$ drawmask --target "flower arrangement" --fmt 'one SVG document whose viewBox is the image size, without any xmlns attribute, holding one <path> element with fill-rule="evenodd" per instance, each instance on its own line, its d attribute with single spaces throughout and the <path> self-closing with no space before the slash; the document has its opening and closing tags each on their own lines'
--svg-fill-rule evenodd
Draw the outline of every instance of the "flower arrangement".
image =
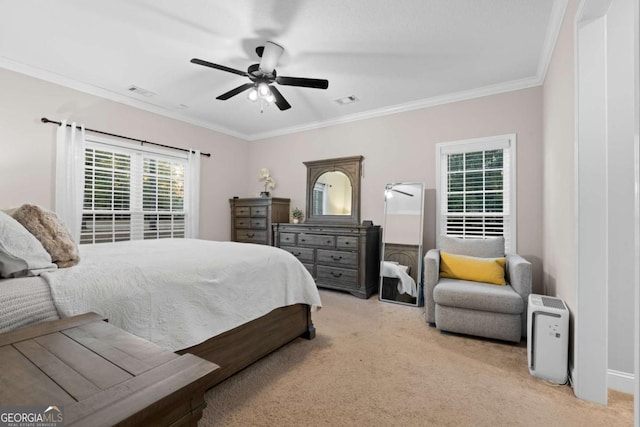
<svg viewBox="0 0 640 427">
<path fill-rule="evenodd" d="M 275 180 L 270 176 L 270 171 L 266 168 L 261 168 L 259 174 L 259 179 L 260 181 L 264 181 L 264 190 L 261 194 L 261 196 L 266 197 L 268 197 L 270 193 L 269 194 L 269 189 L 274 189 L 276 186 Z"/>
<path fill-rule="evenodd" d="M 297 223 L 302 220 L 304 215 L 302 211 L 299 208 L 295 207 L 292 211 L 292 216 L 294 223 Z"/>
</svg>

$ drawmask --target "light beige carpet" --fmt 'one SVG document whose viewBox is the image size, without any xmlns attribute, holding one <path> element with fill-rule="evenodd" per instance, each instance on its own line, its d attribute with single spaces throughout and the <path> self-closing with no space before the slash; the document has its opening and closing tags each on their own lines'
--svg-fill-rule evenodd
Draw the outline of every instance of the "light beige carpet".
<svg viewBox="0 0 640 427">
<path fill-rule="evenodd" d="M 611 391 L 609 407 L 577 400 L 569 386 L 554 386 L 529 374 L 527 366 L 526 343 L 515 345 L 442 333 L 424 322 L 424 309 L 380 302 L 374 297 L 364 301 L 346 293 L 321 291 L 324 308 L 313 314 L 318 337 L 310 341 L 298 339 L 210 390 L 206 395 L 207 407 L 200 425 L 211 426 L 500 426 L 633 426 L 633 399 L 628 395 Z"/>
</svg>

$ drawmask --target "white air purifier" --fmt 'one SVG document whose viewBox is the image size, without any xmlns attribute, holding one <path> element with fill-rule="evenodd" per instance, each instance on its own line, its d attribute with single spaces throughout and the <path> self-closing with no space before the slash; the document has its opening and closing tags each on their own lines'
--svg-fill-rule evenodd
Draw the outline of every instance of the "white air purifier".
<svg viewBox="0 0 640 427">
<path fill-rule="evenodd" d="M 567 380 L 568 366 L 569 311 L 561 298 L 530 294 L 528 301 L 528 339 L 527 344 L 528 364 L 531 375 L 559 384 L 565 384 Z"/>
</svg>

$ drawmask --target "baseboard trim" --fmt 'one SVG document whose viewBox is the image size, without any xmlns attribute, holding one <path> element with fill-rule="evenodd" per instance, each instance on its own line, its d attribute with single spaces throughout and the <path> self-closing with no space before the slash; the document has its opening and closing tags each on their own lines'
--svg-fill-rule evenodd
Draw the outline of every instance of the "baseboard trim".
<svg viewBox="0 0 640 427">
<path fill-rule="evenodd" d="M 630 394 L 634 394 L 635 376 L 631 374 L 624 372 L 608 369 L 607 382 L 608 388 L 618 391 Z"/>
<path fill-rule="evenodd" d="M 573 363 L 570 359 L 569 363 L 569 367 L 568 376 L 569 384 L 574 391 L 574 395 L 575 393 L 575 384 L 574 386 L 575 370 L 573 364 Z"/>
</svg>

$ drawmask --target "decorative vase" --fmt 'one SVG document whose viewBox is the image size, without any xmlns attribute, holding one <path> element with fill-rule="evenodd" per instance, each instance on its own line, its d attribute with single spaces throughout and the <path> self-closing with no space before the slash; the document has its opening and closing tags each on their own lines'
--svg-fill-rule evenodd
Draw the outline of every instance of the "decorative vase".
<svg viewBox="0 0 640 427">
<path fill-rule="evenodd" d="M 297 218 L 293 218 L 293 222 L 294 224 L 298 224 L 299 223 L 299 219 Z"/>
<path fill-rule="evenodd" d="M 260 193 L 260 197 L 263 198 L 269 198 L 270 196 L 270 192 L 264 191 Z"/>
</svg>

